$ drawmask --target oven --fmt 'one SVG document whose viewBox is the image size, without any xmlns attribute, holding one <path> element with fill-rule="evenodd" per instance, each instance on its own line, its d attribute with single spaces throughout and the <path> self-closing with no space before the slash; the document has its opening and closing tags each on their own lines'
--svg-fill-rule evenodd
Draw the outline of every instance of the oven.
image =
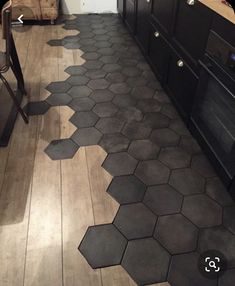
<svg viewBox="0 0 235 286">
<path fill-rule="evenodd" d="M 199 83 L 191 118 L 191 123 L 196 134 L 199 140 L 210 157 L 213 161 L 215 167 L 230 191 L 235 194 L 235 48 L 225 41 L 218 35 L 215 32 L 211 31 L 208 42 L 206 52 L 203 59 L 200 60 L 201 70 Z"/>
</svg>

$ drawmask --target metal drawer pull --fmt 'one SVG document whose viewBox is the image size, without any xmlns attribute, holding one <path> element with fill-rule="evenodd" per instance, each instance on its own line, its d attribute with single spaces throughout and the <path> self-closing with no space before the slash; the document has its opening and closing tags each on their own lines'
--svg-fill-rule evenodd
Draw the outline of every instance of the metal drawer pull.
<svg viewBox="0 0 235 286">
<path fill-rule="evenodd" d="M 187 0 L 187 4 L 191 6 L 195 5 L 195 0 Z"/>
<path fill-rule="evenodd" d="M 154 34 L 154 35 L 157 39 L 160 35 L 160 34 L 157 30 Z"/>
<path fill-rule="evenodd" d="M 184 66 L 184 62 L 182 60 L 178 60 L 177 63 L 178 68 L 179 67 L 183 67 Z"/>
</svg>

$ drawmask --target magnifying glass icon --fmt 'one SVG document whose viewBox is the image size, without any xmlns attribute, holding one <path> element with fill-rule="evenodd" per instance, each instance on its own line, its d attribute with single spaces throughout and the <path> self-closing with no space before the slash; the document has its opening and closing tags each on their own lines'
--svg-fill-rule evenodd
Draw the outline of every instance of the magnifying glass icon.
<svg viewBox="0 0 235 286">
<path fill-rule="evenodd" d="M 215 262 L 216 261 L 211 261 L 210 260 L 209 265 L 211 268 L 215 268 L 216 269 L 217 268 Z"/>
</svg>

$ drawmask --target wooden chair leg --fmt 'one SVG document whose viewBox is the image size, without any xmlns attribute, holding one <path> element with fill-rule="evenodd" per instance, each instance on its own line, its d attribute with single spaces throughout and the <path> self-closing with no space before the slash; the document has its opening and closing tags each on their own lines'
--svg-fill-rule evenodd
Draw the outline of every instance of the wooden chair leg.
<svg viewBox="0 0 235 286">
<path fill-rule="evenodd" d="M 21 107 L 20 104 L 17 99 L 15 95 L 15 94 L 7 81 L 1 73 L 0 74 L 0 79 L 1 79 L 3 83 L 6 87 L 15 105 L 18 111 L 21 115 L 26 124 L 30 123 L 29 122 L 28 117 Z"/>
</svg>

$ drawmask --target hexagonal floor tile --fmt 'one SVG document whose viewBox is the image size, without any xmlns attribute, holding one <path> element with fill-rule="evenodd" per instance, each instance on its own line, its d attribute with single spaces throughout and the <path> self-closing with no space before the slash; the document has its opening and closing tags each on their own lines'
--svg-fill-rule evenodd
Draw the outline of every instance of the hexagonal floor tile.
<svg viewBox="0 0 235 286">
<path fill-rule="evenodd" d="M 86 111 L 88 112 L 77 112 L 70 118 L 70 122 L 74 124 L 76 127 L 81 128 L 91 127 L 95 125 L 98 120 L 98 116 L 91 111 Z"/>
<path fill-rule="evenodd" d="M 86 86 L 73 86 L 69 91 L 68 93 L 71 97 L 76 98 L 88 97 L 92 92 L 92 90 Z"/>
<path fill-rule="evenodd" d="M 135 67 L 125 67 L 122 69 L 122 73 L 128 77 L 133 77 L 141 75 L 142 72 L 139 68 Z"/>
<path fill-rule="evenodd" d="M 109 73 L 106 78 L 107 78 L 108 81 L 112 83 L 120 83 L 125 82 L 126 79 L 125 76 L 118 72 L 114 72 L 116 73 Z"/>
<path fill-rule="evenodd" d="M 69 83 L 65 82 L 53 82 L 49 84 L 46 88 L 46 89 L 52 93 L 66 93 L 71 87 L 71 85 Z"/>
<path fill-rule="evenodd" d="M 123 95 L 116 95 L 113 101 L 113 102 L 117 107 L 121 108 L 132 107 L 136 105 L 137 103 L 137 101 L 130 96 L 131 95 L 125 94 Z"/>
<path fill-rule="evenodd" d="M 52 106 L 64 106 L 68 105 L 71 101 L 72 99 L 68 94 L 64 93 L 55 93 L 57 94 L 52 94 L 46 99 L 46 103 L 47 102 Z"/>
<path fill-rule="evenodd" d="M 132 204 L 124 205 L 120 207 L 116 216 L 113 223 L 128 240 L 151 237 L 153 234 L 154 229 L 156 224 L 157 218 L 146 206 L 141 203 Z"/>
<path fill-rule="evenodd" d="M 149 112 L 153 113 L 158 112 L 161 110 L 161 103 L 160 103 L 155 99 L 149 98 L 151 99 L 146 99 L 140 100 L 138 101 L 137 108 L 138 108 L 145 113 Z"/>
<path fill-rule="evenodd" d="M 115 133 L 117 134 L 105 134 L 101 140 L 99 145 L 107 152 L 109 153 L 113 153 L 125 151 L 127 150 L 130 142 L 129 141 L 126 137 L 119 133 Z"/>
<path fill-rule="evenodd" d="M 195 252 L 187 254 L 184 254 L 173 256 L 170 267 L 168 276 L 168 280 L 171 285 L 176 286 L 210 286 L 216 286 L 217 284 L 217 280 L 213 280 L 205 278 L 199 271 L 198 266 L 199 254 Z"/>
<path fill-rule="evenodd" d="M 121 66 L 119 64 L 115 63 L 107 63 L 109 64 L 105 64 L 102 68 L 103 70 L 109 73 L 116 72 L 120 70 L 121 68 Z"/>
<path fill-rule="evenodd" d="M 139 179 L 132 175 L 128 175 L 130 176 L 125 176 L 115 177 L 112 181 L 107 191 L 119 204 L 125 204 L 138 202 L 142 201 L 143 198 L 146 190 L 146 187 Z"/>
<path fill-rule="evenodd" d="M 109 154 L 102 165 L 105 170 L 109 172 L 112 176 L 117 176 L 133 174 L 137 164 L 137 160 L 136 160 L 127 153 L 125 152 L 120 152 L 122 153 Z"/>
<path fill-rule="evenodd" d="M 90 98 L 92 98 L 95 102 L 99 103 L 112 101 L 113 97 L 114 99 L 114 95 L 111 91 L 107 90 L 97 90 L 93 92 L 90 96 Z"/>
<path fill-rule="evenodd" d="M 100 78 L 102 79 L 94 79 L 89 81 L 88 85 L 91 89 L 96 90 L 102 90 L 108 88 L 108 87 L 110 84 L 106 79 Z"/>
<path fill-rule="evenodd" d="M 190 168 L 186 168 L 186 169 L 173 170 L 170 179 L 169 184 L 171 185 L 177 190 L 184 195 L 189 195 L 193 194 L 202 193 L 205 191 L 205 179 L 202 177 L 197 173 L 191 169 Z"/>
<path fill-rule="evenodd" d="M 96 70 L 100 69 L 103 65 L 103 63 L 99 61 L 91 60 L 87 61 L 86 61 L 83 66 L 84 67 L 89 70 Z"/>
<path fill-rule="evenodd" d="M 121 120 L 117 118 L 112 117 L 114 118 L 102 118 L 97 122 L 96 127 L 99 130 L 104 134 L 112 134 L 120 132 L 124 125 L 124 121 Z"/>
<path fill-rule="evenodd" d="M 106 78 L 104 77 L 108 74 L 104 71 L 100 70 L 89 70 L 85 75 L 91 79 L 99 79 Z"/>
<path fill-rule="evenodd" d="M 159 156 L 159 160 L 170 168 L 172 169 L 183 168 L 187 167 L 190 165 L 191 157 L 188 153 L 179 147 L 167 147 L 162 149 Z"/>
<path fill-rule="evenodd" d="M 100 117 L 109 117 L 113 116 L 117 113 L 118 109 L 113 103 L 109 102 L 104 102 L 106 103 L 97 103 L 95 107 L 93 108 L 93 112 L 95 113 Z"/>
<path fill-rule="evenodd" d="M 148 188 L 145 195 L 144 200 L 145 205 L 149 207 L 156 215 L 164 215 L 176 213 L 180 212 L 183 200 L 183 196 L 176 191 L 171 187 L 168 185 L 158 185 L 160 186 L 156 186 L 150 187 Z"/>
<path fill-rule="evenodd" d="M 202 253 L 210 249 L 214 249 L 221 252 L 226 257 L 229 269 L 230 268 L 234 268 L 235 266 L 235 236 L 230 232 L 222 226 L 216 226 L 218 227 L 208 228 L 202 229 L 199 234 L 198 250 Z"/>
<path fill-rule="evenodd" d="M 152 129 L 144 123 L 143 122 L 131 121 L 126 124 L 122 131 L 123 134 L 130 139 L 135 140 L 141 139 L 145 139 L 149 137 L 151 133 Z"/>
<path fill-rule="evenodd" d="M 125 83 L 114 83 L 116 84 L 111 84 L 111 86 L 109 88 L 113 93 L 118 94 L 126 94 L 130 92 L 131 90 L 131 88 Z"/>
<path fill-rule="evenodd" d="M 150 186 L 151 185 L 162 184 L 167 183 L 170 174 L 170 170 L 159 161 L 157 160 L 148 160 L 150 161 L 146 161 L 140 162 L 137 168 L 135 173 L 137 177 L 141 179 L 145 184 Z"/>
<path fill-rule="evenodd" d="M 234 206 L 229 206 L 224 208 L 223 215 L 223 224 L 225 227 L 226 228 L 230 231 L 235 235 L 235 206 L 233 205 Z"/>
<path fill-rule="evenodd" d="M 82 75 L 86 73 L 87 69 L 83 68 L 85 67 L 79 66 L 71 66 L 67 68 L 66 67 L 65 72 L 71 75 Z"/>
<path fill-rule="evenodd" d="M 157 156 L 159 152 L 160 148 L 155 144 L 149 140 L 135 140 L 137 141 L 132 141 L 132 142 L 128 150 L 128 153 L 138 160 L 145 160 L 156 159 Z"/>
<path fill-rule="evenodd" d="M 196 195 L 185 197 L 182 210 L 182 213 L 195 224 L 199 227 L 210 227 L 220 225 L 222 221 L 222 209 L 217 203 L 210 199 L 207 195 L 203 194 L 199 194 L 201 195 Z"/>
<path fill-rule="evenodd" d="M 194 138 L 190 136 L 191 137 L 187 136 L 182 136 L 180 142 L 180 147 L 189 153 L 189 154 L 194 155 L 202 152 L 200 147 L 199 145 Z"/>
<path fill-rule="evenodd" d="M 71 139 L 80 146 L 84 146 L 97 145 L 100 140 L 102 136 L 102 135 L 98 130 L 93 127 L 89 127 L 91 128 L 83 128 L 76 131 L 75 132 L 72 136 Z"/>
<path fill-rule="evenodd" d="M 153 97 L 154 95 L 154 90 L 151 88 L 147 87 L 143 86 L 145 87 L 138 87 L 133 89 L 132 94 L 132 95 L 134 98 L 142 100 L 143 99 L 148 99 Z"/>
<path fill-rule="evenodd" d="M 97 226 L 89 227 L 79 247 L 79 250 L 86 259 L 93 269 L 99 268 L 116 265 L 120 264 L 127 242 L 120 232 L 111 224 L 106 225 L 101 225 Z"/>
<path fill-rule="evenodd" d="M 138 109 L 134 107 L 127 107 L 119 110 L 116 116 L 117 117 L 122 119 L 126 121 L 126 122 L 135 121 L 141 121 L 143 118 L 143 113 Z"/>
<path fill-rule="evenodd" d="M 226 271 L 219 279 L 218 286 L 234 286 L 235 276 L 235 269 L 228 269 L 230 270 L 226 270 Z"/>
<path fill-rule="evenodd" d="M 88 82 L 89 80 L 90 79 L 85 76 L 81 75 L 73 75 L 69 77 L 66 81 L 67 82 L 71 85 L 73 86 L 86 85 Z"/>
<path fill-rule="evenodd" d="M 182 136 L 190 136 L 190 133 L 183 121 L 180 119 L 175 119 L 177 120 L 173 120 L 170 125 L 170 128 L 176 132 L 178 134 Z"/>
<path fill-rule="evenodd" d="M 24 109 L 30 117 L 31 116 L 42 115 L 46 113 L 49 110 L 50 106 L 46 101 L 39 101 L 37 102 L 29 102 L 24 108 Z"/>
<path fill-rule="evenodd" d="M 150 139 L 159 146 L 164 147 L 177 146 L 179 142 L 180 138 L 180 136 L 178 135 L 173 131 L 167 128 L 163 129 L 158 129 L 153 131 L 151 135 Z"/>
<path fill-rule="evenodd" d="M 56 140 L 52 141 L 44 151 L 52 160 L 60 160 L 69 159 L 73 158 L 79 147 L 70 139 L 63 139 L 59 140 Z"/>
<path fill-rule="evenodd" d="M 86 52 L 88 53 L 84 53 L 81 57 L 86 60 L 97 60 L 100 56 L 98 53 L 94 52 Z"/>
<path fill-rule="evenodd" d="M 160 129 L 167 128 L 169 126 L 170 120 L 168 117 L 160 113 L 147 113 L 144 118 L 144 122 L 145 122 L 153 129 Z"/>
<path fill-rule="evenodd" d="M 198 237 L 198 229 L 188 220 L 180 214 L 174 214 L 176 215 L 161 216 L 158 220 L 154 235 L 155 238 L 172 254 L 178 254 L 192 251 L 196 250 Z"/>
<path fill-rule="evenodd" d="M 207 177 L 212 177 L 216 176 L 216 174 L 212 166 L 204 154 L 199 154 L 194 156 L 193 155 L 192 161 L 192 165 L 191 163 L 192 169 L 193 169 L 202 175 L 202 176 Z"/>
<path fill-rule="evenodd" d="M 90 110 L 94 107 L 95 103 L 94 101 L 89 98 L 85 98 L 87 97 L 83 98 L 75 98 L 71 101 L 69 105 L 73 110 L 78 111 L 88 111 Z"/>
<path fill-rule="evenodd" d="M 164 104 L 161 110 L 161 113 L 167 116 L 171 119 L 175 119 L 179 118 L 179 114 L 175 108 L 171 103 L 166 103 L 168 104 Z"/>
<path fill-rule="evenodd" d="M 163 249 L 157 241 L 151 238 L 144 239 L 134 240 L 129 242 L 123 258 L 122 265 L 124 268 L 138 285 L 147 285 L 166 281 L 167 272 L 170 261 L 170 257 L 168 253 Z"/>
<path fill-rule="evenodd" d="M 142 87 L 147 85 L 147 80 L 142 77 L 132 77 L 127 79 L 127 84 L 132 87 L 134 88 L 138 87 Z"/>
<path fill-rule="evenodd" d="M 100 58 L 100 62 L 101 61 L 106 64 L 110 64 L 115 63 L 117 62 L 119 58 L 118 57 L 113 55 L 114 56 L 103 56 Z"/>
</svg>

